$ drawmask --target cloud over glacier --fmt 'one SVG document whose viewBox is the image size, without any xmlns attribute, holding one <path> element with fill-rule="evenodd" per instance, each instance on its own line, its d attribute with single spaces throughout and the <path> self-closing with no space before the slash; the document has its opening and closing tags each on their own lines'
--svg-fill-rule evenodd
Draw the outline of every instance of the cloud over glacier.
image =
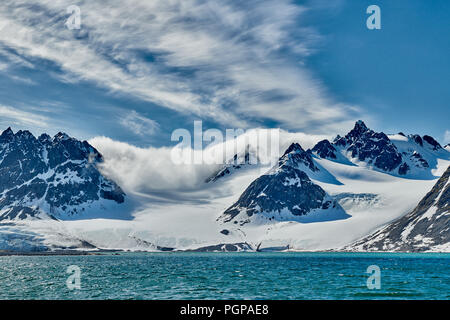
<svg viewBox="0 0 450 320">
<path fill-rule="evenodd" d="M 199 201 L 207 199 L 214 193 L 225 191 L 216 188 L 214 184 L 205 184 L 205 179 L 212 174 L 224 164 L 220 161 L 211 161 L 199 164 L 189 163 L 175 163 L 172 155 L 173 147 L 147 148 L 137 147 L 124 142 L 115 141 L 106 137 L 97 137 L 88 141 L 103 154 L 105 161 L 100 170 L 108 177 L 115 181 L 128 193 L 139 194 L 163 201 Z M 234 150 L 238 153 L 242 153 L 248 148 L 259 150 L 258 156 L 263 164 L 263 170 L 267 170 L 271 162 L 276 161 L 289 145 L 294 142 L 300 142 L 305 149 L 313 147 L 318 141 L 331 137 L 320 135 L 311 135 L 298 132 L 279 131 L 279 137 L 278 152 L 272 153 L 266 150 L 261 150 L 262 143 L 255 144 L 249 136 L 259 131 L 264 136 L 270 137 L 270 132 L 276 129 L 252 129 L 234 139 L 227 140 L 222 143 L 212 144 L 204 147 L 203 152 L 204 159 L 211 159 L 218 155 L 234 155 Z M 199 153 L 203 151 L 188 148 L 187 151 Z M 222 153 L 216 152 L 219 150 L 231 150 Z"/>
</svg>

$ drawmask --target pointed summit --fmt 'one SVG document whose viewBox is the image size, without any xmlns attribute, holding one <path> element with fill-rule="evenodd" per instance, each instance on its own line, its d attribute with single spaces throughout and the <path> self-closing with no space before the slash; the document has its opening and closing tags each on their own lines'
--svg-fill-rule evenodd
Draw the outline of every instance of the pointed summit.
<svg viewBox="0 0 450 320">
<path fill-rule="evenodd" d="M 320 170 L 315 164 L 310 150 L 306 151 L 297 143 L 292 143 L 285 152 L 276 165 L 265 174 L 253 181 L 236 202 L 224 212 L 218 221 L 227 222 L 233 221 L 241 225 L 248 223 L 255 219 L 260 222 L 276 220 L 283 221 L 317 221 L 344 219 L 349 217 L 339 205 L 319 186 L 312 182 L 308 174 L 315 175 Z M 313 217 L 307 217 L 309 213 L 314 213 Z"/>
<path fill-rule="evenodd" d="M 42 134 L 38 137 L 38 139 L 40 142 L 44 142 L 51 141 L 51 137 L 47 134 L 44 133 Z"/>
<path fill-rule="evenodd" d="M 101 215 L 103 209 L 108 210 L 125 201 L 125 194 L 116 183 L 102 175 L 97 164 L 102 161 L 102 157 L 93 146 L 61 133 L 57 134 L 53 140 L 46 134 L 41 135 L 37 140 L 29 130 L 20 130 L 15 133 L 9 128 L 0 135 L 0 195 L 0 221 L 4 220 L 45 218 L 52 217 L 58 219 L 72 219 L 88 215 L 92 216 Z"/>
<path fill-rule="evenodd" d="M 354 128 L 345 136 L 345 143 L 348 144 L 353 142 L 359 139 L 363 136 L 368 134 L 369 133 L 374 133 L 373 131 L 368 128 L 362 120 L 358 120 L 355 124 Z M 343 145 L 343 143 L 339 142 L 338 145 L 340 144 Z"/>
<path fill-rule="evenodd" d="M 60 140 L 58 141 L 67 140 L 70 138 L 67 134 L 62 132 L 58 132 L 54 137 L 54 140 Z"/>
<path fill-rule="evenodd" d="M 310 150 L 306 151 L 297 143 L 292 143 L 284 153 L 282 157 L 279 158 L 278 163 L 279 167 L 287 166 L 291 166 L 297 168 L 302 168 L 302 170 L 307 169 L 311 170 L 313 172 L 319 171 L 319 168 L 315 164 L 312 158 L 312 154 Z"/>
<path fill-rule="evenodd" d="M 355 128 L 358 127 L 365 129 L 367 129 L 367 127 L 364 122 L 365 121 L 359 120 L 357 122 L 356 120 L 355 127 Z"/>
<path fill-rule="evenodd" d="M 365 132 L 369 130 L 365 123 L 361 120 L 358 120 L 355 124 L 354 128 L 350 131 L 349 135 L 354 135 L 352 136 L 358 135 L 358 136 Z"/>
<path fill-rule="evenodd" d="M 337 150 L 336 149 L 327 139 L 323 140 L 318 143 L 313 147 L 312 152 L 316 153 L 319 157 L 324 158 L 328 158 L 335 159 L 337 158 L 336 154 Z"/>
<path fill-rule="evenodd" d="M 6 135 L 10 136 L 8 135 L 12 135 L 14 134 L 11 128 L 12 127 L 8 127 L 7 129 L 3 131 L 2 136 Z"/>
<path fill-rule="evenodd" d="M 12 131 L 11 127 L 8 127 L 0 136 L 0 140 L 6 141 L 4 140 L 10 140 L 14 135 L 13 131 Z"/>
<path fill-rule="evenodd" d="M 288 148 L 283 155 L 284 157 L 286 154 L 293 153 L 302 153 L 306 151 L 301 147 L 302 146 L 298 143 L 292 143 Z"/>
</svg>

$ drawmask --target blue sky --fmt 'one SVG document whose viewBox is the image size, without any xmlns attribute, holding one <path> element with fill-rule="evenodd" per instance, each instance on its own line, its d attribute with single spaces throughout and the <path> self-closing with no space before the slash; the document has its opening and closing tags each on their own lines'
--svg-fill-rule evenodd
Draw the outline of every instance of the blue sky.
<svg viewBox="0 0 450 320">
<path fill-rule="evenodd" d="M 280 127 L 287 130 L 332 135 L 348 131 L 355 120 L 364 119 L 371 127 L 388 132 L 431 134 L 443 143 L 449 127 L 450 76 L 450 37 L 450 2 L 444 0 L 426 1 L 290 1 L 286 0 L 214 1 L 187 0 L 173 1 L 124 1 L 4 0 L 0 9 L 0 128 L 30 129 L 34 133 L 63 131 L 82 139 L 103 136 L 140 146 L 156 146 L 171 145 L 170 134 L 176 128 L 192 129 L 194 120 L 203 120 L 205 128 L 231 128 Z M 367 30 L 365 9 L 373 3 L 381 7 L 381 30 Z M 64 24 L 68 17 L 65 9 L 74 3 L 81 8 L 81 30 L 68 30 Z"/>
</svg>

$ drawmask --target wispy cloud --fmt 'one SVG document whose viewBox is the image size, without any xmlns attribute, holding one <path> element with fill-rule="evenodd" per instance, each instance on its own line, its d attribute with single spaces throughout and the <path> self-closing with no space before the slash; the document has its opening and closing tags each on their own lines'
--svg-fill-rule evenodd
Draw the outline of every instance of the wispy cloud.
<svg viewBox="0 0 450 320">
<path fill-rule="evenodd" d="M 31 63 L 29 57 L 48 60 L 59 66 L 65 72 L 59 76 L 62 80 L 75 83 L 80 80 L 91 81 L 112 91 L 130 95 L 182 113 L 190 113 L 236 127 L 246 127 L 269 119 L 287 128 L 300 129 L 312 129 L 317 132 L 332 131 L 344 125 L 357 112 L 357 108 L 333 101 L 322 84 L 303 64 L 304 58 L 315 52 L 314 44 L 320 37 L 314 30 L 298 23 L 307 9 L 288 0 L 260 0 L 240 1 L 200 0 L 150 1 L 130 0 L 126 2 L 113 0 L 106 4 L 102 1 L 81 1 L 82 26 L 80 30 L 68 30 L 65 26 L 66 8 L 74 2 L 70 0 L 4 0 L 0 9 L 0 51 L 12 50 L 18 53 L 15 62 Z"/>
<path fill-rule="evenodd" d="M 48 127 L 48 118 L 44 116 L 35 113 L 24 111 L 8 106 L 0 105 L 0 112 L 1 122 L 5 121 L 5 120 L 9 123 L 15 124 L 19 126 L 31 126 L 44 128 Z"/>
<path fill-rule="evenodd" d="M 136 112 L 137 111 L 132 110 L 132 111 L 127 113 L 120 121 L 120 124 L 127 129 L 138 135 L 144 136 L 147 135 L 152 135 L 158 130 L 159 124 L 155 121 L 151 119 L 145 117 Z"/>
</svg>

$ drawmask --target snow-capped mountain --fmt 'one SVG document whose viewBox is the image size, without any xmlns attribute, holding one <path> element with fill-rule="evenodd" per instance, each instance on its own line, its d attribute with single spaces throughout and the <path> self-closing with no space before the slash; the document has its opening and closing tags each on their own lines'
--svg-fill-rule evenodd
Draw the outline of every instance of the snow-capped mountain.
<svg viewBox="0 0 450 320">
<path fill-rule="evenodd" d="M 260 222 L 264 220 L 269 221 L 284 221 L 288 220 L 307 221 L 320 221 L 342 219 L 349 217 L 343 210 L 336 201 L 331 198 L 321 187 L 311 181 L 306 172 L 315 173 L 321 170 L 315 164 L 310 152 L 305 151 L 298 143 L 292 143 L 279 160 L 277 165 L 254 181 L 250 185 L 233 205 L 225 211 L 219 219 L 224 222 L 233 221 L 242 225 L 256 219 Z"/>
<path fill-rule="evenodd" d="M 187 166 L 186 177 L 198 177 L 198 189 L 192 187 L 187 194 L 174 201 L 167 201 L 156 194 L 150 198 L 131 189 L 126 198 L 121 190 L 109 177 L 119 180 L 129 172 L 121 167 L 124 161 L 135 161 L 132 153 L 143 151 L 138 148 L 127 148 L 123 151 L 121 142 L 113 147 L 120 147 L 118 154 L 107 148 L 115 141 L 108 141 L 106 147 L 94 139 L 90 143 L 77 141 L 61 133 L 52 138 L 46 135 L 36 138 L 26 131 L 14 133 L 9 129 L 0 136 L 0 214 L 3 220 L 15 217 L 14 221 L 0 220 L 0 250 L 50 250 L 65 248 L 94 248 L 159 251 L 163 248 L 178 250 L 239 250 L 297 250 L 301 251 L 340 250 L 401 218 L 410 212 L 432 187 L 450 164 L 450 152 L 429 136 L 376 133 L 359 120 L 349 133 L 332 141 L 315 139 L 304 143 L 312 149 L 305 150 L 300 145 L 305 135 L 280 134 L 280 146 L 286 149 L 276 156 L 254 164 L 249 160 L 258 148 L 244 140 L 229 155 L 237 154 L 211 176 L 211 167 L 196 171 Z M 60 220 L 19 219 L 26 217 L 47 217 L 50 215 Z M 432 228 L 438 228 L 436 224 L 449 224 L 441 218 L 433 222 Z M 434 246 L 435 251 L 450 251 L 450 248 Z M 131 211 L 127 203 L 140 203 Z M 122 212 L 128 212 L 127 219 L 119 219 Z M 398 172 L 403 165 L 407 174 Z M 214 147 L 222 150 L 226 143 Z M 153 165 L 154 160 L 149 157 L 146 161 Z M 108 158 L 104 160 L 98 150 Z"/>
<path fill-rule="evenodd" d="M 366 163 L 384 171 L 392 171 L 397 168 L 402 164 L 402 157 L 395 146 L 385 134 L 381 132 L 376 132 L 368 128 L 363 121 L 359 120 L 356 123 L 353 129 L 344 137 L 338 137 L 334 140 L 333 145 L 340 149 L 344 149 L 351 157 L 351 158 Z"/>
<path fill-rule="evenodd" d="M 450 251 L 450 165 L 447 170 L 437 182 L 432 189 L 419 203 L 415 209 L 398 220 L 382 228 L 371 235 L 357 242 L 348 248 L 351 250 L 366 251 L 406 251 L 410 252 L 431 251 Z"/>
<path fill-rule="evenodd" d="M 424 178 L 432 176 L 430 170 L 436 167 L 436 162 L 439 157 L 447 158 L 448 154 L 436 140 L 430 136 L 426 135 L 422 137 L 418 135 L 411 135 L 407 136 L 402 133 L 395 135 L 387 135 L 382 132 L 376 132 L 368 128 L 363 121 L 359 120 L 351 131 L 343 137 L 338 135 L 332 142 L 325 140 L 321 141 L 315 146 L 312 149 L 313 154 L 321 158 L 343 163 L 364 164 L 374 169 L 396 175 L 410 177 L 420 177 Z"/>
<path fill-rule="evenodd" d="M 63 133 L 59 133 L 52 138 L 48 134 L 43 134 L 37 138 L 28 131 L 19 131 L 15 133 L 9 128 L 0 135 L 0 220 L 26 219 L 31 217 L 38 218 L 51 217 L 55 219 L 73 219 L 90 217 L 92 214 L 100 216 L 113 207 L 124 202 L 125 194 L 117 184 L 103 176 L 98 169 L 97 165 L 103 161 L 102 155 L 86 141 L 81 142 Z"/>
</svg>

